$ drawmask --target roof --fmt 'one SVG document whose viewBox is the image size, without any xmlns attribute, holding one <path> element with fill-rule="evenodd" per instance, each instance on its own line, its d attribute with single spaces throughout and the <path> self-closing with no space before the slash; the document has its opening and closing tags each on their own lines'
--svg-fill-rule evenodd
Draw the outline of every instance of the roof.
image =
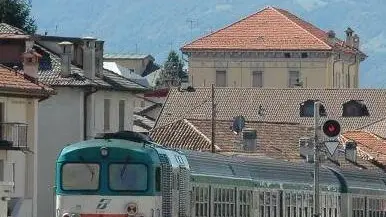
<svg viewBox="0 0 386 217">
<path fill-rule="evenodd" d="M 154 56 L 153 58 L 150 54 L 104 54 L 103 57 L 105 59 L 144 59 L 149 57 L 150 59 L 154 60 Z"/>
<path fill-rule="evenodd" d="M 357 129 L 360 130 L 370 132 L 377 135 L 378 136 L 386 139 L 386 117 L 384 118 L 382 118 L 361 128 Z"/>
<path fill-rule="evenodd" d="M 273 7 L 267 7 L 217 31 L 196 40 L 185 45 L 180 49 L 184 52 L 199 50 L 282 50 L 308 50 L 329 51 L 338 48 L 348 52 L 359 52 L 357 49 L 347 46 L 340 40 L 335 38 L 334 42 L 328 39 L 328 33 L 322 30 L 308 22 L 285 10 Z"/>
<path fill-rule="evenodd" d="M 358 130 L 354 130 L 356 131 L 349 131 L 345 132 L 342 136 L 346 141 L 348 140 L 352 140 L 356 142 L 357 144 L 357 150 L 359 150 L 359 154 L 364 158 L 366 158 L 370 160 L 374 160 L 382 164 L 385 168 L 386 170 L 386 140 L 372 133 L 364 131 Z"/>
<path fill-rule="evenodd" d="M 147 87 L 133 81 L 123 76 L 109 70 L 104 69 L 103 72 L 103 80 L 112 85 L 115 89 L 132 91 L 135 90 L 147 90 Z"/>
<path fill-rule="evenodd" d="M 120 65 L 115 62 L 108 62 L 104 61 L 103 64 L 103 68 L 107 70 L 109 70 L 115 73 L 125 77 L 142 85 L 143 86 L 149 87 L 149 84 L 147 79 L 134 72 L 130 71 L 129 69 Z"/>
<path fill-rule="evenodd" d="M 327 113 L 327 117 L 337 119 L 341 123 L 342 131 L 357 129 L 363 126 L 376 121 L 386 116 L 386 107 L 384 103 L 386 100 L 386 89 L 326 89 L 292 88 L 279 89 L 269 88 L 237 88 L 220 87 L 215 88 L 216 120 L 231 120 L 238 115 L 243 115 L 247 121 L 285 122 L 290 123 L 299 123 L 306 126 L 313 126 L 313 117 L 300 117 L 300 104 L 308 100 L 320 100 L 324 106 Z M 211 88 L 196 88 L 194 92 L 179 92 L 176 88 L 172 88 L 166 100 L 156 123 L 156 127 L 164 125 L 180 119 L 205 119 L 209 120 L 211 117 Z M 361 117 L 342 117 L 342 104 L 351 100 L 362 100 L 367 107 L 370 115 Z M 322 122 L 326 117 L 321 117 Z"/>
<path fill-rule="evenodd" d="M 134 119 L 133 124 L 138 127 L 142 128 L 147 131 L 146 132 L 153 128 L 155 123 L 154 120 L 152 120 L 146 117 L 140 115 L 134 114 L 133 117 Z"/>
<path fill-rule="evenodd" d="M 85 77 L 84 72 L 81 68 L 71 65 L 71 72 L 70 76 L 66 77 L 61 76 L 61 61 L 60 56 L 51 51 L 44 47 L 38 44 L 34 44 L 34 48 L 38 53 L 42 55 L 39 62 L 39 79 L 44 83 L 48 84 L 52 86 L 97 86 L 101 85 L 105 87 L 110 87 L 110 85 L 98 78 L 94 81 Z"/>
<path fill-rule="evenodd" d="M 13 39 L 25 39 L 31 37 L 27 34 L 22 30 L 18 28 L 17 28 L 5 23 L 0 23 L 0 38 L 3 39 L 8 39 L 6 38 Z"/>
<path fill-rule="evenodd" d="M 4 91 L 19 94 L 34 96 L 38 95 L 39 96 L 47 96 L 53 94 L 54 94 L 54 90 L 51 88 L 41 83 L 35 83 L 28 79 L 29 78 L 20 73 L 10 68 L 0 65 L 0 94 Z"/>
<path fill-rule="evenodd" d="M 264 156 L 269 158 L 283 160 L 293 162 L 304 162 L 304 157 L 300 156 L 299 143 L 300 138 L 306 136 L 311 136 L 313 132 L 307 127 L 294 123 L 251 122 L 246 122 L 246 127 L 256 129 L 257 135 L 258 149 L 254 152 L 252 156 Z M 166 125 L 154 128 L 149 133 L 150 137 L 156 142 L 166 146 L 174 148 L 207 151 L 211 149 L 211 120 L 193 120 L 181 119 Z M 241 134 L 235 134 L 230 129 L 232 121 L 216 121 L 216 150 L 223 153 L 236 153 L 239 155 L 244 155 L 242 148 L 242 138 Z M 371 163 L 363 159 L 358 159 L 358 164 L 354 164 L 346 160 L 342 151 L 338 151 L 336 159 L 325 161 L 324 164 L 334 167 L 357 169 L 361 169 L 365 168 L 375 170 L 381 170 Z"/>
</svg>

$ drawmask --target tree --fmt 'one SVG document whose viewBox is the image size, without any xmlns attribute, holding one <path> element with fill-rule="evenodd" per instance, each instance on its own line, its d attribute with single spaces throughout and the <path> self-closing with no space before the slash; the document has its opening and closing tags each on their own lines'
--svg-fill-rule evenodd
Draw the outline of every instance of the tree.
<svg viewBox="0 0 386 217">
<path fill-rule="evenodd" d="M 180 85 L 182 79 L 186 78 L 186 73 L 183 69 L 184 65 L 182 61 L 176 52 L 172 50 L 169 54 L 168 57 L 163 66 L 163 70 L 161 73 L 159 78 L 157 79 L 156 86 L 160 88 L 161 87 L 175 87 Z"/>
<path fill-rule="evenodd" d="M 36 32 L 37 28 L 36 24 L 34 19 L 30 17 L 30 12 L 31 8 L 29 4 L 24 0 L 0 0 L 0 22 L 6 23 L 10 25 L 14 26 L 23 30 L 29 34 L 32 34 Z"/>
</svg>

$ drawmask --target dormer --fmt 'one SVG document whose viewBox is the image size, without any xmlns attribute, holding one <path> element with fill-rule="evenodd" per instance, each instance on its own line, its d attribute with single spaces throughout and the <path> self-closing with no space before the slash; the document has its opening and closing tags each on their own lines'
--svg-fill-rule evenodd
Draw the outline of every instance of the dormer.
<svg viewBox="0 0 386 217">
<path fill-rule="evenodd" d="M 369 113 L 367 107 L 362 100 L 350 100 L 342 105 L 342 116 L 345 117 L 356 117 L 369 116 Z"/>
<path fill-rule="evenodd" d="M 300 105 L 299 111 L 300 117 L 314 117 L 314 104 L 316 100 L 312 100 L 308 99 L 310 100 L 305 101 L 302 103 Z M 321 116 L 326 116 L 326 111 L 324 105 L 321 104 L 319 110 L 320 117 Z"/>
</svg>

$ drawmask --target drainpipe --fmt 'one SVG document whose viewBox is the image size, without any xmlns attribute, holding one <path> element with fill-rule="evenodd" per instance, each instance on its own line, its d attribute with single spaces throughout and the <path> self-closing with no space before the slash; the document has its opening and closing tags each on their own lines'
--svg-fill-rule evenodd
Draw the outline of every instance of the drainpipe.
<svg viewBox="0 0 386 217">
<path fill-rule="evenodd" d="M 89 90 L 84 92 L 84 93 L 83 110 L 84 108 L 84 118 L 83 116 L 84 121 L 83 126 L 84 140 L 87 140 L 87 122 L 88 124 L 87 119 L 87 100 L 89 96 L 98 91 L 98 90 L 99 89 L 91 87 L 93 88 L 87 89 Z"/>
<path fill-rule="evenodd" d="M 355 54 L 354 59 L 354 61 L 348 65 L 348 70 L 349 80 L 350 78 L 350 67 L 356 64 L 357 62 L 357 54 Z M 358 79 L 354 79 L 355 81 Z"/>
<path fill-rule="evenodd" d="M 332 70 L 333 76 L 333 88 L 335 88 L 336 79 L 335 76 L 335 64 L 340 61 L 342 61 L 341 57 L 340 59 L 340 54 L 337 59 L 335 57 L 333 64 Z"/>
</svg>

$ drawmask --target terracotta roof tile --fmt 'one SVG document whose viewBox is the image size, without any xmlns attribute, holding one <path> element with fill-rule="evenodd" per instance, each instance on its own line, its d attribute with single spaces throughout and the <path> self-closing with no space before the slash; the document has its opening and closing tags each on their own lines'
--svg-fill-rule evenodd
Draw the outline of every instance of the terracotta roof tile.
<svg viewBox="0 0 386 217">
<path fill-rule="evenodd" d="M 247 121 L 285 122 L 290 123 L 299 123 L 306 126 L 313 126 L 313 117 L 300 117 L 300 104 L 308 100 L 321 100 L 327 113 L 327 117 L 337 119 L 342 124 L 342 131 L 357 129 L 385 117 L 386 115 L 386 107 L 384 103 L 386 100 L 386 90 L 382 89 L 318 89 L 296 88 L 281 89 L 259 88 L 215 88 L 215 100 L 217 111 L 216 120 L 231 120 L 238 115 L 243 115 Z M 211 117 L 211 88 L 196 88 L 196 92 L 179 92 L 176 88 L 171 89 L 158 118 L 155 126 L 161 126 L 179 119 L 205 119 L 209 120 Z M 351 100 L 362 100 L 369 112 L 369 116 L 357 117 L 342 117 L 343 104 Z M 322 117 L 322 121 L 326 119 L 326 117 Z"/>
<path fill-rule="evenodd" d="M 54 93 L 53 89 L 41 83 L 35 83 L 31 81 L 18 72 L 14 70 L 4 66 L 0 65 L 0 92 L 3 91 L 11 91 L 11 92 L 35 95 L 37 94 L 40 95 L 49 95 Z"/>
<path fill-rule="evenodd" d="M 331 50 L 334 48 L 341 48 L 345 51 L 358 52 L 355 48 L 348 47 L 338 38 L 336 44 L 329 40 L 326 32 L 320 29 L 285 10 L 272 7 L 267 7 L 262 10 L 257 12 L 217 31 L 185 45 L 180 49 L 183 51 L 207 49 L 231 50 Z"/>
<path fill-rule="evenodd" d="M 357 130 L 361 130 L 365 131 L 370 132 L 377 135 L 378 136 L 386 139 L 386 117 L 384 118 L 382 118 L 361 128 Z"/>
<path fill-rule="evenodd" d="M 163 145 L 174 148 L 190 149 L 195 150 L 206 150 L 210 149 L 211 145 L 210 140 L 201 132 L 196 129 L 189 121 L 185 120 L 181 120 L 163 126 L 156 129 L 151 130 L 149 134 L 153 140 Z"/>
<path fill-rule="evenodd" d="M 304 158 L 300 156 L 299 145 L 299 138 L 306 136 L 311 136 L 313 132 L 307 127 L 294 123 L 246 122 L 246 127 L 257 129 L 258 147 L 257 152 L 249 153 L 245 153 L 242 149 L 242 139 L 241 134 L 237 135 L 230 131 L 231 121 L 222 121 L 216 121 L 216 151 L 223 153 L 237 153 L 240 155 L 264 156 L 270 158 L 294 162 L 303 162 Z M 203 151 L 209 151 L 211 148 L 211 124 L 210 120 L 192 120 L 181 119 L 170 124 L 155 128 L 149 134 L 154 141 L 163 145 L 174 148 L 198 150 Z M 358 160 L 358 164 L 354 164 L 346 160 L 342 151 L 337 151 L 337 156 L 335 160 L 325 160 L 324 164 L 336 167 L 347 168 L 382 170 L 370 162 L 360 158 Z M 340 145 L 340 149 L 343 147 Z"/>
<path fill-rule="evenodd" d="M 383 138 L 379 137 L 376 135 L 369 132 L 357 130 L 355 131 L 349 131 L 345 132 L 342 136 L 345 140 L 352 140 L 356 142 L 357 143 L 357 147 L 363 156 L 363 157 L 368 159 L 371 160 L 375 160 L 380 163 L 384 165 L 386 169 L 386 140 Z"/>
<path fill-rule="evenodd" d="M 5 39 L 25 39 L 31 37 L 27 34 L 22 30 L 18 28 L 17 28 L 5 23 L 0 23 L 0 38 Z"/>
</svg>

